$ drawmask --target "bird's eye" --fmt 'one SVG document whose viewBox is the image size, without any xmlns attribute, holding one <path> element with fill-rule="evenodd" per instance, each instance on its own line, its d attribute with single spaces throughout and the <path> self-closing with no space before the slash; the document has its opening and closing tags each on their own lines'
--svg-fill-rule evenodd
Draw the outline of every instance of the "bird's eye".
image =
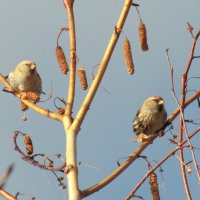
<svg viewBox="0 0 200 200">
<path fill-rule="evenodd" d="M 153 101 L 151 102 L 155 102 L 158 103 L 159 101 L 160 100 L 155 98 L 151 100 Z"/>
<path fill-rule="evenodd" d="M 30 67 L 30 64 L 26 63 L 25 65 L 28 67 Z"/>
</svg>

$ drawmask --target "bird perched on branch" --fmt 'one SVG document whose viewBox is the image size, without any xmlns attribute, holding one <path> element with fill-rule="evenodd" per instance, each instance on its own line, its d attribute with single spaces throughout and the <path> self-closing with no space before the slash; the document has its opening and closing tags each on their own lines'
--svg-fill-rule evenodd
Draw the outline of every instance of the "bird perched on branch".
<svg viewBox="0 0 200 200">
<path fill-rule="evenodd" d="M 139 139 L 137 140 L 140 142 L 147 140 L 154 134 L 160 129 L 163 127 L 166 121 L 167 117 L 167 113 L 164 106 L 164 100 L 159 96 L 151 96 L 146 99 L 141 107 L 137 113 L 134 119 L 133 124 L 133 129 L 134 133 L 138 136 Z"/>
<path fill-rule="evenodd" d="M 12 86 L 14 90 L 24 92 L 32 92 L 38 95 L 39 97 L 42 92 L 42 82 L 40 77 L 36 69 L 36 65 L 33 61 L 27 60 L 23 60 L 25 61 L 22 61 L 10 72 L 8 76 L 8 80 L 11 86 Z"/>
<path fill-rule="evenodd" d="M 10 84 L 15 91 L 19 91 L 23 93 L 23 98 L 27 99 L 33 102 L 34 103 L 38 102 L 40 100 L 40 96 L 42 92 L 42 82 L 40 77 L 36 69 L 36 65 L 33 61 L 27 60 L 23 60 L 25 61 L 22 61 L 10 72 L 8 76 L 8 80 Z M 21 101 L 21 110 L 24 111 L 28 109 L 28 106 L 26 105 Z"/>
</svg>

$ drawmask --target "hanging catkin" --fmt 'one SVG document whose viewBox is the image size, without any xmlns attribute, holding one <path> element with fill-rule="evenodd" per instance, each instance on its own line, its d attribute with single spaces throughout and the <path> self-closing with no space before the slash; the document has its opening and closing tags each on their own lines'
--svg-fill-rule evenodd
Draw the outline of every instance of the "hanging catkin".
<svg viewBox="0 0 200 200">
<path fill-rule="evenodd" d="M 160 200 L 159 190 L 158 189 L 157 176 L 155 172 L 152 172 L 150 176 L 150 182 L 149 182 L 152 195 L 153 199 L 154 200 Z"/>
<path fill-rule="evenodd" d="M 131 49 L 130 40 L 129 42 L 128 38 L 126 38 L 123 43 L 123 54 L 126 68 L 128 73 L 131 75 L 134 73 L 134 65 L 132 57 Z"/>
<path fill-rule="evenodd" d="M 24 143 L 26 147 L 26 151 L 28 155 L 31 155 L 33 152 L 33 146 L 31 138 L 29 135 L 25 135 L 24 138 Z"/>
<path fill-rule="evenodd" d="M 81 88 L 84 90 L 86 90 L 88 86 L 87 81 L 86 73 L 84 67 L 79 67 L 77 70 L 78 75 L 80 83 Z"/>
<path fill-rule="evenodd" d="M 139 33 L 139 39 L 142 51 L 143 50 L 144 51 L 148 51 L 149 47 L 148 49 L 147 38 L 147 36 L 145 24 L 144 24 L 141 22 L 140 22 L 138 31 Z"/>
<path fill-rule="evenodd" d="M 56 54 L 57 60 L 61 70 L 64 74 L 68 74 L 66 73 L 70 70 L 69 69 L 65 55 L 63 50 L 61 46 L 57 46 L 56 49 Z"/>
</svg>

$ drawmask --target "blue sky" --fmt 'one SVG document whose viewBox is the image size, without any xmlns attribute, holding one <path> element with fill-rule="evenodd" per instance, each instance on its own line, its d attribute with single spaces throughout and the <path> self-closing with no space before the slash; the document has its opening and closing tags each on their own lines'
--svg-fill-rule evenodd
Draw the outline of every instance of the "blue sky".
<svg viewBox="0 0 200 200">
<path fill-rule="evenodd" d="M 139 8 L 143 21 L 147 27 L 149 51 L 144 53 L 140 48 L 137 32 L 139 21 L 136 11 L 133 7 L 129 14 L 123 30 L 131 41 L 133 57 L 135 65 L 135 73 L 132 77 L 127 74 L 124 64 L 122 49 L 122 44 L 125 37 L 121 35 L 110 62 L 107 70 L 97 94 L 82 125 L 78 138 L 78 160 L 83 163 L 97 167 L 98 169 L 89 168 L 83 165 L 79 167 L 80 188 L 84 189 L 98 182 L 114 170 L 117 166 L 117 160 L 131 153 L 137 148 L 138 144 L 130 142 L 134 136 L 132 132 L 132 120 L 144 99 L 152 95 L 161 95 L 165 100 L 166 108 L 169 114 L 176 108 L 176 104 L 171 94 L 170 87 L 170 75 L 165 52 L 168 47 L 169 52 L 174 68 L 176 93 L 180 95 L 180 79 L 186 65 L 189 56 L 192 39 L 186 28 L 186 22 L 190 22 L 194 28 L 194 34 L 199 28 L 199 10 L 200 2 L 196 0 L 188 1 L 182 0 L 154 1 L 142 1 Z M 62 1 L 46 0 L 41 1 L 37 0 L 33 1 L 22 0 L 18 1 L 1 1 L 0 12 L 0 73 L 5 75 L 22 60 L 31 59 L 35 61 L 43 82 L 43 89 L 46 93 L 50 92 L 52 81 L 53 95 L 66 98 L 67 92 L 68 77 L 61 74 L 55 56 L 56 37 L 61 27 L 69 25 Z M 19 101 L 10 94 L 0 92 L 0 120 L 1 124 L 0 133 L 0 174 L 11 162 L 15 162 L 15 169 L 6 186 L 7 190 L 14 195 L 18 191 L 34 196 L 38 199 L 65 199 L 65 195 L 59 188 L 55 177 L 50 173 L 34 167 L 20 159 L 20 155 L 13 149 L 12 134 L 16 129 L 30 134 L 34 143 L 35 153 L 65 153 L 65 136 L 62 124 L 42 116 L 30 110 L 25 113 L 28 119 L 25 123 L 20 119 L 23 114 L 20 110 Z M 100 1 L 76 0 L 74 7 L 76 20 L 77 52 L 79 59 L 79 64 L 86 68 L 89 86 L 92 81 L 92 71 L 94 66 L 100 62 L 117 20 L 123 4 L 123 0 L 104 0 Z M 129 192 L 146 172 L 147 168 L 144 160 L 138 160 L 107 187 L 87 198 L 91 200 L 112 199 L 124 199 Z M 161 167 L 164 169 L 163 179 L 158 171 L 158 178 L 160 185 L 161 199 L 186 199 L 181 177 L 178 158 L 173 157 Z M 168 139 L 171 137 L 169 133 L 158 139 L 143 152 L 150 160 L 159 161 L 173 146 L 168 144 Z M 200 194 L 194 169 L 189 178 L 193 199 L 198 199 Z M 82 91 L 77 81 L 75 106 L 73 113 L 76 114 L 87 91 Z M 60 43 L 65 50 L 66 56 L 69 61 L 69 47 L 68 34 L 64 33 L 60 39 Z M 148 182 L 147 180 L 137 193 L 147 199 L 151 199 Z M 199 110 L 196 103 L 186 110 L 186 116 L 198 118 Z M 195 60 L 188 77 L 199 76 L 199 61 Z M 188 86 L 192 89 L 199 89 L 199 80 L 192 80 Z M 41 103 L 40 105 L 55 111 L 52 98 L 48 103 Z M 195 146 L 199 146 L 199 135 L 192 140 Z M 174 133 L 177 133 L 178 123 L 178 119 L 174 123 Z M 191 155 L 188 150 L 186 160 L 191 160 Z M 196 127 L 192 126 L 188 129 L 191 131 Z M 103 88 L 107 89 L 111 94 L 107 93 Z"/>
</svg>

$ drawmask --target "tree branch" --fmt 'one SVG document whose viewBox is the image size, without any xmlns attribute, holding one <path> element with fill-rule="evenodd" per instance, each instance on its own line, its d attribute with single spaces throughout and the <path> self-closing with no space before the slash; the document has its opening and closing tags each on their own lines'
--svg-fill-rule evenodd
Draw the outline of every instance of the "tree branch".
<svg viewBox="0 0 200 200">
<path fill-rule="evenodd" d="M 183 131 L 185 132 L 186 138 L 188 142 L 190 149 L 192 153 L 192 156 L 196 171 L 197 171 L 198 178 L 200 177 L 199 173 L 197 169 L 197 165 L 196 161 L 195 156 L 192 145 L 188 136 L 188 133 L 184 117 L 184 108 L 186 95 L 187 83 L 187 79 L 189 71 L 191 67 L 192 62 L 195 57 L 194 58 L 194 53 L 196 45 L 196 43 L 200 34 L 200 29 L 195 36 L 193 40 L 189 58 L 188 63 L 182 76 L 181 83 L 181 102 L 179 103 L 178 99 L 175 93 L 174 85 L 173 68 L 172 63 L 171 65 L 170 59 L 168 53 L 168 48 L 166 51 L 168 62 L 170 68 L 171 76 L 171 88 L 172 94 L 175 100 L 180 111 L 179 139 L 179 143 L 182 143 L 183 139 Z M 192 199 L 188 183 L 187 178 L 184 162 L 184 157 L 183 150 L 181 147 L 180 152 L 180 161 L 181 169 L 183 180 L 184 185 L 187 197 L 189 200 Z"/>
<path fill-rule="evenodd" d="M 162 160 L 157 163 L 152 169 L 147 172 L 144 176 L 138 183 L 135 187 L 129 194 L 126 198 L 126 200 L 130 200 L 134 195 L 135 193 L 144 182 L 151 174 L 154 171 L 159 167 L 170 157 L 177 151 L 180 150 L 187 141 L 187 139 L 184 140 L 184 141 L 172 150 L 165 156 L 164 156 Z M 198 128 L 192 133 L 190 133 L 192 134 L 188 137 L 191 138 L 197 134 L 200 130 L 200 127 Z"/>
<path fill-rule="evenodd" d="M 2 74 L 0 74 L 0 82 L 2 82 L 6 88 L 7 89 L 13 93 L 16 97 L 30 108 L 34 110 L 42 115 L 43 115 L 52 119 L 54 119 L 58 121 L 62 121 L 63 117 L 62 115 L 52 112 L 47 109 L 45 109 L 33 103 L 28 100 L 22 98 L 22 93 L 16 91 L 15 92 L 11 86 Z"/>
<path fill-rule="evenodd" d="M 93 186 L 89 188 L 84 190 L 81 192 L 82 198 L 86 197 L 101 189 L 111 182 L 118 176 L 127 168 L 132 164 L 146 147 L 151 144 L 153 140 L 157 137 L 156 133 L 155 136 L 151 138 L 152 139 L 141 144 L 141 146 L 136 149 L 131 155 L 128 159 L 128 160 L 121 164 L 119 168 L 118 168 L 112 173 L 101 181 Z M 162 129 L 164 130 L 178 115 L 180 113 L 180 109 L 178 107 L 169 117 L 166 123 Z M 189 98 L 185 103 L 184 108 L 185 108 L 190 104 L 197 98 L 200 96 L 200 89 L 199 91 Z M 159 129 L 158 133 L 160 131 Z"/>
<path fill-rule="evenodd" d="M 1 187 L 0 191 L 0 195 L 4 197 L 8 200 L 17 200 L 17 198 L 13 197 L 13 196 L 3 189 Z"/>
<path fill-rule="evenodd" d="M 73 8 L 73 1 L 71 0 L 64 0 L 64 3 L 67 13 L 69 25 L 69 31 L 70 49 L 70 71 L 68 96 L 67 97 L 67 101 L 65 113 L 66 115 L 70 115 L 71 117 L 74 102 L 75 94 L 75 87 L 76 69 L 76 62 L 77 58 L 76 51 L 76 43 L 75 26 L 75 22 Z"/>
<path fill-rule="evenodd" d="M 106 70 L 110 59 L 114 50 L 115 46 L 117 42 L 124 24 L 130 8 L 131 6 L 132 0 L 125 0 L 120 16 L 116 25 L 114 31 L 112 35 L 109 43 L 106 49 L 100 64 L 99 67 L 98 71 L 88 92 L 82 104 L 82 105 L 77 114 L 71 128 L 75 130 L 79 130 L 79 129 L 86 114 L 89 108 L 96 93 L 104 74 Z"/>
<path fill-rule="evenodd" d="M 196 43 L 200 34 L 200 29 L 197 34 L 195 36 L 193 40 L 192 46 L 188 63 L 185 69 L 185 71 L 183 75 L 182 74 L 181 85 L 181 101 L 179 105 L 180 105 L 180 118 L 179 137 L 179 142 L 181 143 L 183 140 L 183 129 L 184 131 L 190 147 L 190 149 L 192 152 L 192 153 L 194 164 L 196 164 L 195 160 L 193 154 L 194 156 L 193 148 L 189 139 L 187 129 L 184 118 L 184 110 L 183 106 L 185 103 L 186 92 L 187 84 L 187 79 L 189 71 L 191 67 L 192 62 L 194 58 L 194 53 L 196 45 Z M 180 161 L 181 169 L 183 180 L 184 185 L 187 197 L 188 200 L 190 200 L 192 199 L 189 186 L 188 183 L 185 166 L 184 163 L 184 156 L 183 149 L 180 149 Z"/>
<path fill-rule="evenodd" d="M 77 60 L 76 51 L 76 43 L 75 26 L 75 22 L 73 9 L 73 5 L 74 1 L 72 0 L 65 0 L 63 1 L 67 12 L 69 24 L 69 28 L 70 48 L 70 68 L 69 87 L 65 112 L 63 120 L 64 129 L 66 134 L 66 166 L 70 166 L 70 170 L 66 171 L 66 174 L 68 182 L 68 196 L 69 200 L 80 200 L 80 192 L 78 182 L 78 177 L 77 156 L 77 131 L 75 130 L 69 129 L 70 126 L 72 122 L 71 114 L 72 114 L 73 107 L 75 95 L 75 89 L 76 67 L 76 58 Z"/>
</svg>

